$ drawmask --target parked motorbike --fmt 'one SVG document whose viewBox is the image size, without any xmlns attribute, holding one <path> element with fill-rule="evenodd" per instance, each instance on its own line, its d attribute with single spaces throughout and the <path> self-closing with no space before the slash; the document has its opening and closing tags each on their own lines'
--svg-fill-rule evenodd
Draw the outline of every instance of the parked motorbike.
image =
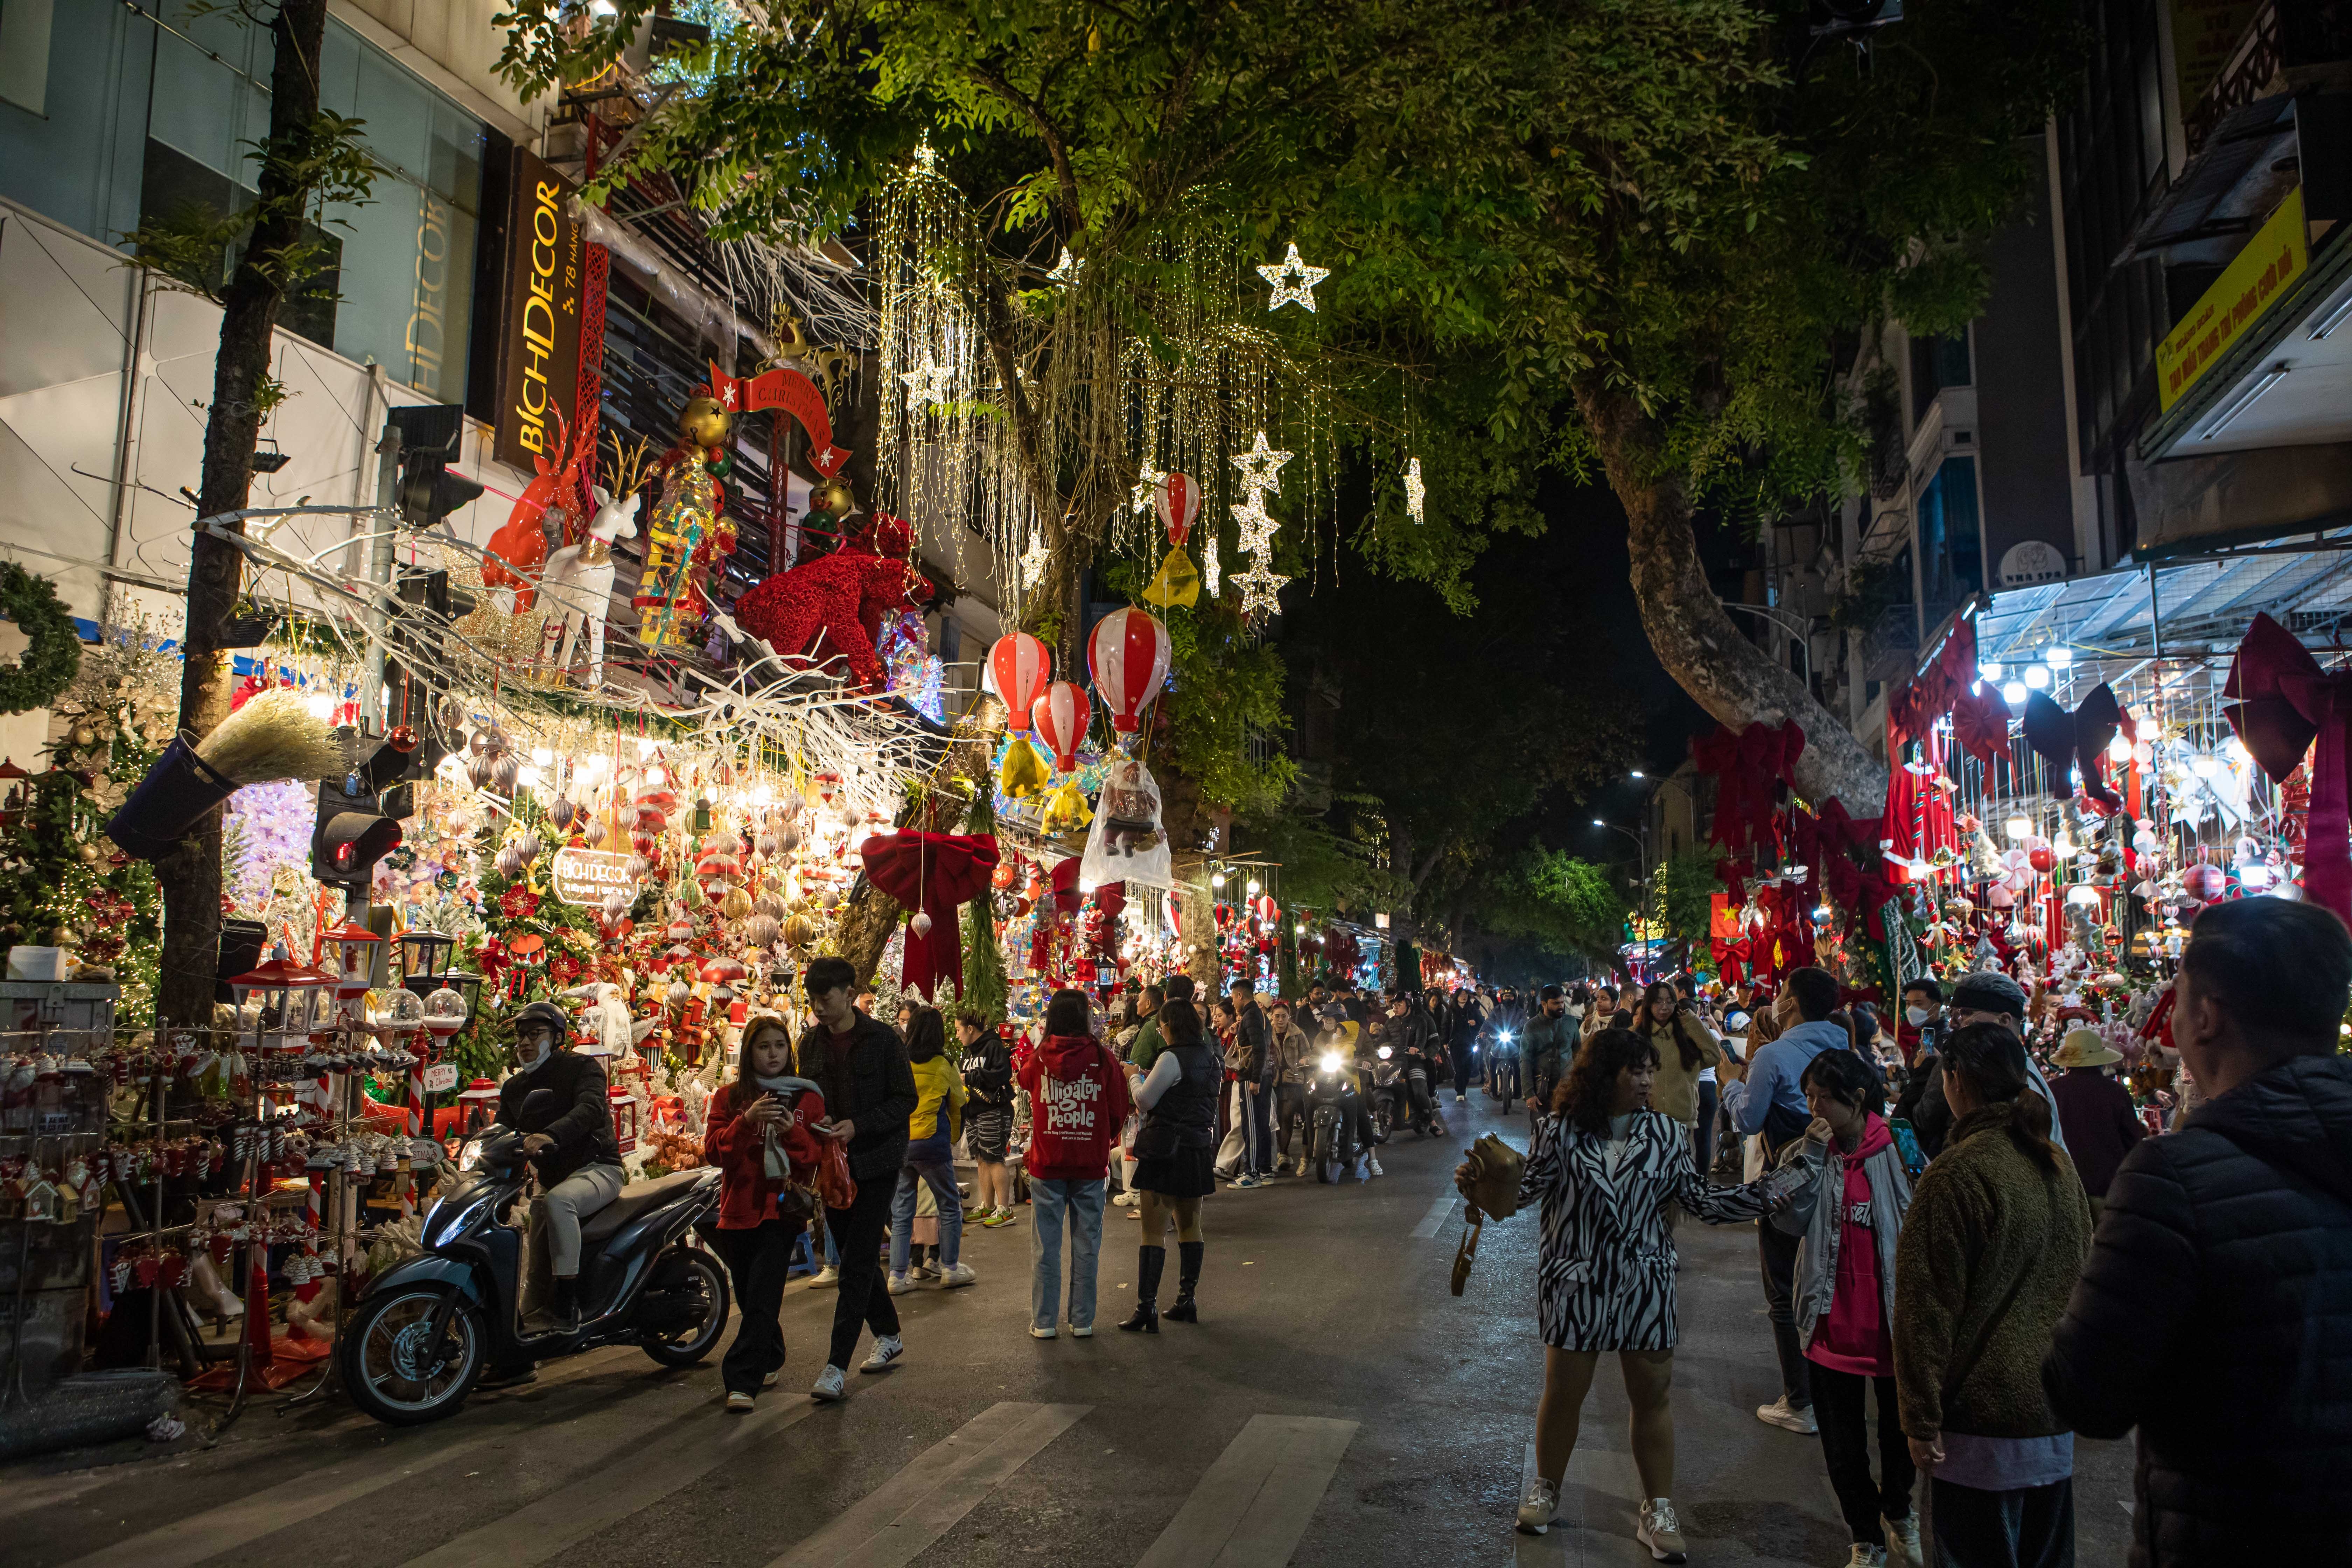
<svg viewBox="0 0 2352 1568">
<path fill-rule="evenodd" d="M 531 1332 L 520 1317 L 524 1234 L 507 1218 L 530 1184 L 523 1132 L 495 1123 L 463 1147 L 460 1181 L 425 1210 L 421 1231 L 423 1252 L 387 1269 L 369 1285 L 336 1346 L 345 1387 L 360 1408 L 388 1425 L 418 1425 L 457 1413 L 487 1367 L 564 1357 L 611 1343 L 634 1343 L 664 1367 L 690 1367 L 709 1353 L 723 1334 L 730 1301 L 728 1278 L 718 1260 L 693 1241 L 692 1226 L 718 1207 L 721 1175 L 714 1168 L 691 1171 L 630 1186 L 583 1224 L 578 1327 Z M 552 1103 L 551 1091 L 538 1089 L 523 1103 L 528 1114 Z"/>
<path fill-rule="evenodd" d="M 1391 1047 L 1378 1047 L 1370 1070 L 1372 1083 L 1370 1120 L 1377 1140 L 1384 1142 L 1394 1130 L 1404 1126 L 1409 1118 L 1409 1104 L 1402 1064 L 1395 1060 Z"/>
<path fill-rule="evenodd" d="M 1307 1087 L 1311 1131 L 1310 1153 L 1318 1183 L 1329 1184 L 1352 1168 L 1356 1153 L 1352 1142 L 1358 1094 L 1356 1074 L 1346 1058 L 1338 1051 L 1323 1053 Z"/>
</svg>

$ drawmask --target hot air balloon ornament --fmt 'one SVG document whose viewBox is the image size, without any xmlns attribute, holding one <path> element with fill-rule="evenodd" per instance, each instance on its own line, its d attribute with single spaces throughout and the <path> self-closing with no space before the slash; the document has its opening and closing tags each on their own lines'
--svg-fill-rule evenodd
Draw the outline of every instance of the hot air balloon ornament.
<svg viewBox="0 0 2352 1568">
<path fill-rule="evenodd" d="M 1183 546 L 1202 505 L 1201 487 L 1195 479 L 1177 471 L 1161 477 L 1153 487 L 1153 505 L 1170 540 L 1171 549 L 1144 593 L 1145 601 L 1163 610 L 1178 606 L 1191 607 L 1198 599 L 1202 580 Z"/>
<path fill-rule="evenodd" d="M 1032 705 L 1031 721 L 1037 738 L 1046 746 L 1059 772 L 1067 775 L 1077 771 L 1077 752 L 1090 727 L 1091 706 L 1084 690 L 1069 681 L 1055 681 L 1046 686 Z"/>
<path fill-rule="evenodd" d="M 1097 622 L 1087 640 L 1087 664 L 1097 694 L 1105 704 L 1124 750 L 1124 738 L 1139 731 L 1141 711 L 1156 698 L 1165 682 L 1172 649 L 1165 625 L 1146 611 L 1129 606 L 1113 612 Z"/>
<path fill-rule="evenodd" d="M 1016 631 L 1000 638 L 990 650 L 989 671 L 996 690 L 1007 708 L 1007 728 L 1013 732 L 999 767 L 999 791 L 1010 799 L 1022 799 L 1046 787 L 1051 779 L 1045 763 L 1027 737 L 1032 726 L 1032 710 L 1051 676 L 1051 653 L 1041 639 Z"/>
</svg>

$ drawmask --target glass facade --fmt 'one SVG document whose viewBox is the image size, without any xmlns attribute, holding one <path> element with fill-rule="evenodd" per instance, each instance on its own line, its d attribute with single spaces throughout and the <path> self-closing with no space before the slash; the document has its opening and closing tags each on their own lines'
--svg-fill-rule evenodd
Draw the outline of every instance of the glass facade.
<svg viewBox="0 0 2352 1568">
<path fill-rule="evenodd" d="M 1924 626 L 1931 630 L 1953 607 L 1985 586 L 1976 459 L 1965 457 L 1947 457 L 1917 499 L 1917 524 Z"/>
<path fill-rule="evenodd" d="M 271 37 L 228 12 L 190 16 L 177 5 L 158 15 L 98 0 L 46 0 L 53 8 L 47 71 L 37 96 L 16 85 L 0 103 L 0 193 L 94 237 L 115 243 L 136 226 L 189 209 L 225 214 L 253 202 L 254 146 L 268 137 Z M 328 273 L 281 312 L 281 326 L 355 360 L 380 362 L 390 375 L 437 401 L 465 402 L 488 128 L 340 22 L 329 19 L 321 58 L 321 106 L 363 121 L 368 147 L 383 168 L 369 202 L 329 207 L 316 233 L 333 258 Z M 24 107 L 36 95 L 45 106 L 39 113 Z"/>
</svg>

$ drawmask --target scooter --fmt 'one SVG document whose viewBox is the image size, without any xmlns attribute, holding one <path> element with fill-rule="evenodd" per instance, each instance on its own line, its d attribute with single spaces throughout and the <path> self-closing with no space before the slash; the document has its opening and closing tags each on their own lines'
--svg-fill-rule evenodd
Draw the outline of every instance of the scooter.
<svg viewBox="0 0 2352 1568">
<path fill-rule="evenodd" d="M 704 1360 L 722 1336 L 729 1314 L 730 1282 L 719 1261 L 692 1240 L 692 1226 L 718 1207 L 721 1174 L 715 1169 L 694 1170 L 632 1185 L 583 1223 L 578 1327 L 530 1332 L 520 1320 L 523 1233 L 507 1220 L 529 1183 L 523 1132 L 495 1123 L 460 1149 L 461 1179 L 425 1210 L 421 1227 L 422 1253 L 390 1268 L 371 1282 L 335 1347 L 345 1388 L 361 1409 L 387 1425 L 418 1425 L 456 1414 L 488 1366 L 561 1358 L 612 1343 L 635 1343 L 663 1367 L 687 1367 Z M 525 1115 L 537 1115 L 553 1103 L 551 1091 L 535 1089 L 524 1101 Z"/>
<path fill-rule="evenodd" d="M 1431 1077 L 1426 1058 L 1416 1052 L 1407 1056 L 1404 1075 L 1410 1125 L 1421 1136 L 1444 1135 L 1446 1130 L 1431 1091 Z"/>
<path fill-rule="evenodd" d="M 1318 1183 L 1334 1183 L 1340 1173 L 1352 1169 L 1356 1152 L 1351 1143 L 1357 1106 L 1357 1076 L 1346 1058 L 1337 1051 L 1323 1053 L 1307 1087 L 1311 1132 L 1310 1151 Z"/>
<path fill-rule="evenodd" d="M 1403 1126 L 1409 1119 L 1409 1105 L 1402 1068 L 1394 1059 L 1392 1047 L 1378 1047 L 1370 1070 L 1372 1082 L 1370 1120 L 1377 1140 L 1384 1142 L 1393 1131 Z"/>
</svg>

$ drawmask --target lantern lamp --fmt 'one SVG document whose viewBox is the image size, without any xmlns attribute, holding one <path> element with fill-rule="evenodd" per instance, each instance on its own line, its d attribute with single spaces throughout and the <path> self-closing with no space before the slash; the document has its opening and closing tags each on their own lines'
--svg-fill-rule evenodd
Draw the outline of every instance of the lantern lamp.
<svg viewBox="0 0 2352 1568">
<path fill-rule="evenodd" d="M 398 939 L 402 952 L 404 979 L 412 982 L 419 978 L 437 976 L 457 942 L 454 936 L 427 929 L 404 931 Z M 435 987 L 426 986 L 427 993 Z"/>
<path fill-rule="evenodd" d="M 379 1040 L 388 1047 L 425 1026 L 425 1005 L 424 999 L 405 988 L 385 992 L 383 1004 L 372 1011 L 371 1024 Z"/>
<path fill-rule="evenodd" d="M 341 924 L 321 931 L 322 940 L 334 944 L 339 968 L 332 989 L 338 1001 L 348 1003 L 357 1000 L 373 987 L 376 957 L 383 948 L 383 938 L 366 928 L 347 920 Z"/>
<path fill-rule="evenodd" d="M 2021 814 L 2006 819 L 2005 829 L 2007 836 L 2012 843 L 2020 842 L 2032 836 L 2032 824 L 2030 819 Z"/>
<path fill-rule="evenodd" d="M 465 1027 L 469 1019 L 470 1010 L 464 994 L 445 984 L 422 1000 L 422 1026 L 438 1041 L 444 1041 Z"/>
</svg>

